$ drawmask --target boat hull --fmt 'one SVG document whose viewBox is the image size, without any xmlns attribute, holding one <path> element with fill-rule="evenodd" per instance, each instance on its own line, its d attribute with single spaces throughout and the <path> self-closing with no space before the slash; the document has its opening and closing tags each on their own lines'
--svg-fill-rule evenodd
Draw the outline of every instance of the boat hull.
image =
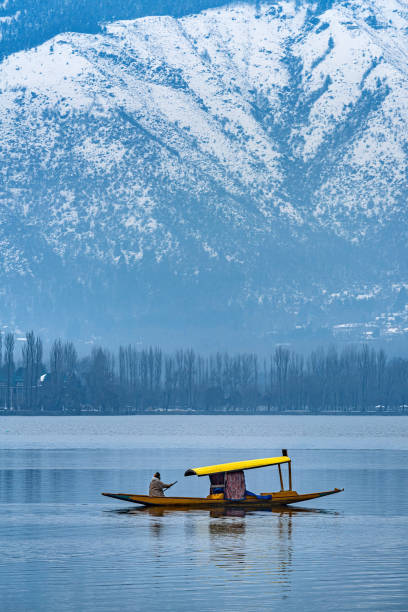
<svg viewBox="0 0 408 612">
<path fill-rule="evenodd" d="M 163 507 L 208 508 L 231 506 L 240 507 L 251 507 L 266 508 L 274 506 L 280 506 L 302 502 L 338 493 L 345 489 L 332 489 L 334 490 L 305 494 L 299 494 L 295 491 L 286 491 L 264 494 L 266 496 L 272 496 L 272 500 L 267 498 L 264 500 L 257 497 L 247 496 L 243 501 L 233 501 L 222 499 L 190 497 L 152 497 L 145 495 L 114 493 L 102 493 L 102 495 L 145 506 Z"/>
</svg>

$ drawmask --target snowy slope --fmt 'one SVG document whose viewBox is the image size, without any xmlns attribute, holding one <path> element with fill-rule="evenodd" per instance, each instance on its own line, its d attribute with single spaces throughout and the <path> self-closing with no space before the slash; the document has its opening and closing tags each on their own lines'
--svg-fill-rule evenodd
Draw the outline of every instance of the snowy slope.
<svg viewBox="0 0 408 612">
<path fill-rule="evenodd" d="M 284 329 L 376 320 L 407 281 L 406 226 L 408 99 L 407 95 L 408 5 L 394 0 L 320 3 L 279 0 L 275 2 L 231 4 L 181 18 L 158 16 L 108 23 L 98 34 L 64 33 L 33 49 L 12 54 L 0 66 L 1 199 L 0 268 L 4 288 L 4 318 L 10 311 L 21 326 L 41 319 L 45 327 L 61 325 L 68 335 L 73 315 L 85 320 L 79 336 L 101 332 L 112 318 L 121 338 L 134 326 L 174 329 L 185 324 L 216 328 L 233 320 L 236 328 L 246 326 L 260 335 Z M 66 292 L 75 296 L 75 304 L 66 309 Z M 24 302 L 27 295 L 34 296 L 29 308 Z"/>
</svg>

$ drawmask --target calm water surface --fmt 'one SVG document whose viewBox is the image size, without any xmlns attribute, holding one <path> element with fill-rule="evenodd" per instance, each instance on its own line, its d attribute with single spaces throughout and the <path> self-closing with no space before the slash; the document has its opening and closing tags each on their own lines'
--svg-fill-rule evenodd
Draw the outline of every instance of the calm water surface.
<svg viewBox="0 0 408 612">
<path fill-rule="evenodd" d="M 135 417 L 0 418 L 0 609 L 4 612 L 34 611 L 51 612 L 108 610 L 197 611 L 336 610 L 408 611 L 408 417 L 205 417 L 159 416 Z M 145 492 L 153 471 L 160 470 L 165 481 L 179 480 L 173 494 L 207 495 L 207 478 L 182 478 L 186 468 L 219 462 L 274 455 L 287 446 L 293 459 L 294 487 L 299 493 L 345 486 L 345 492 L 284 511 L 269 512 L 149 511 L 101 496 L 100 491 Z M 247 472 L 247 488 L 258 491 L 279 489 L 275 468 Z"/>
</svg>

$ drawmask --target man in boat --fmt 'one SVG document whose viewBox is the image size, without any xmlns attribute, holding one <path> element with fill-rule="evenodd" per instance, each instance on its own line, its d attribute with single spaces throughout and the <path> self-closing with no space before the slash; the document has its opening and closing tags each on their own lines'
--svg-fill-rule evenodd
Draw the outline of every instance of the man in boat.
<svg viewBox="0 0 408 612">
<path fill-rule="evenodd" d="M 154 497 L 164 497 L 164 490 L 169 488 L 175 483 L 166 484 L 161 481 L 161 477 L 159 472 L 156 472 L 153 477 L 150 483 L 149 490 L 149 496 Z"/>
</svg>

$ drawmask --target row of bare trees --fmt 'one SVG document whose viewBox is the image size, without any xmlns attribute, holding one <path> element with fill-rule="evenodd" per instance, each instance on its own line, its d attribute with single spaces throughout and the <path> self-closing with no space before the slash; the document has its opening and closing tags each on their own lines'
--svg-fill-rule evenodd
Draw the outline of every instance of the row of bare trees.
<svg viewBox="0 0 408 612">
<path fill-rule="evenodd" d="M 171 354 L 164 354 L 159 347 L 139 350 L 130 345 L 119 349 L 119 380 L 121 390 L 128 406 L 135 402 L 142 407 L 155 406 L 167 409 L 175 407 L 209 409 L 227 405 L 243 404 L 254 407 L 259 400 L 258 379 L 258 360 L 255 354 L 246 354 L 234 356 L 219 353 L 206 357 L 198 354 L 192 349 L 178 350 Z"/>
<path fill-rule="evenodd" d="M 284 408 L 309 408 L 314 410 L 339 408 L 349 410 L 355 408 L 365 410 L 376 407 L 403 406 L 408 404 L 408 359 L 396 358 L 388 360 L 384 350 L 376 350 L 366 345 L 360 346 L 348 346 L 339 352 L 335 347 L 315 350 L 305 357 L 282 347 L 277 348 L 270 360 L 268 372 L 269 376 L 265 391 L 268 403 Z"/>
<path fill-rule="evenodd" d="M 40 410 L 74 412 L 87 409 L 102 412 L 137 412 L 153 409 L 169 410 L 178 408 L 208 411 L 224 409 L 253 411 L 260 406 L 265 410 L 305 410 L 316 412 L 327 409 L 345 411 L 396 408 L 408 411 L 408 359 L 400 358 L 389 359 L 383 350 L 375 350 L 367 345 L 346 347 L 339 351 L 336 347 L 315 350 L 305 356 L 292 351 L 283 346 L 276 347 L 270 356 L 261 359 L 253 352 L 231 355 L 225 352 L 204 356 L 191 349 L 180 349 L 172 353 L 164 353 L 160 347 L 138 348 L 132 345 L 120 347 L 117 355 L 101 347 L 93 348 L 90 354 L 80 358 L 73 343 L 56 340 L 51 347 L 48 358 L 44 361 L 42 340 L 32 332 L 28 332 L 22 345 L 21 355 L 15 360 L 15 338 L 11 332 L 0 336 L 0 406 L 36 411 Z"/>
<path fill-rule="evenodd" d="M 38 405 L 39 399 L 39 387 L 38 383 L 43 369 L 43 347 L 41 339 L 35 336 L 33 332 L 26 333 L 25 341 L 22 346 L 21 357 L 17 363 L 15 363 L 15 337 L 13 333 L 9 332 L 4 335 L 0 333 L 0 406 L 10 409 L 19 404 L 30 410 L 34 409 Z"/>
</svg>

